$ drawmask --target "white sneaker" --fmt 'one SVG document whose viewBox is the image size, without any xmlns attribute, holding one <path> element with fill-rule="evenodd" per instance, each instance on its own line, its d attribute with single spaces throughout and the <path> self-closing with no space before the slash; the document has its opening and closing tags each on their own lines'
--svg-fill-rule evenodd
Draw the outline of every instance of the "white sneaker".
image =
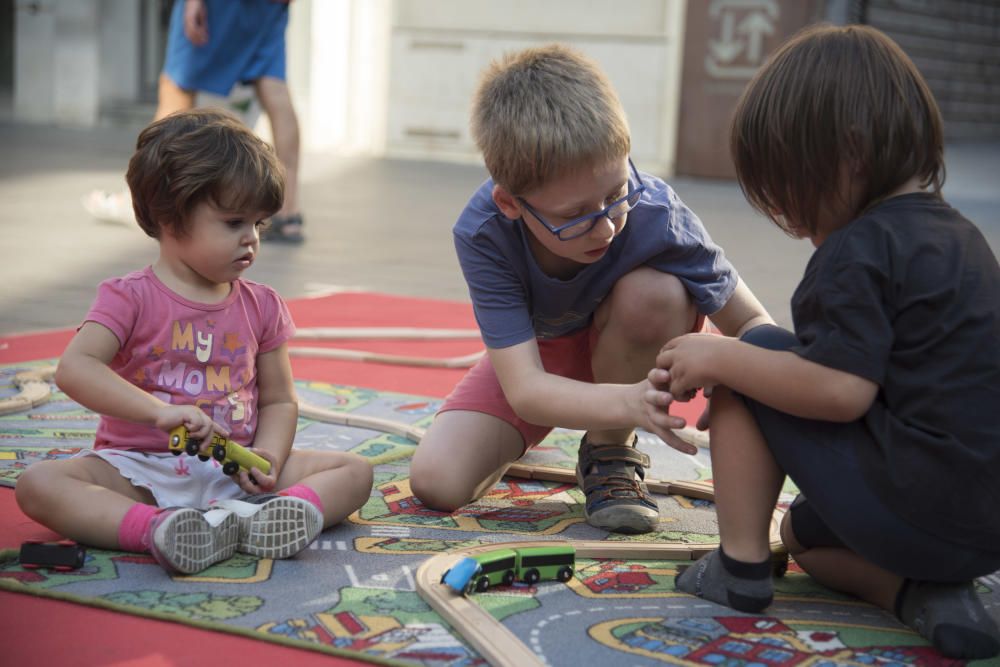
<svg viewBox="0 0 1000 667">
<path fill-rule="evenodd" d="M 235 514 L 224 509 L 200 510 L 189 508 L 179 508 L 162 511 L 151 524 L 150 552 L 160 565 L 171 573 L 193 574 L 201 571 L 214 564 L 232 557 L 235 552 L 239 537 L 239 524 Z"/>
<path fill-rule="evenodd" d="M 239 533 L 236 551 L 265 558 L 278 559 L 288 558 L 306 548 L 323 529 L 323 516 L 313 503 L 298 497 L 273 494 L 258 494 L 238 500 L 219 501 L 215 506 L 232 512 L 237 518 Z"/>
</svg>

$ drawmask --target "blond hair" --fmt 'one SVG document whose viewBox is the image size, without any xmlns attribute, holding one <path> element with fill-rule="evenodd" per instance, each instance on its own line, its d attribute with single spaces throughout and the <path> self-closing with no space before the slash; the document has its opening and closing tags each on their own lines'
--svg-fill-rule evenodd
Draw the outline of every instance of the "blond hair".
<svg viewBox="0 0 1000 667">
<path fill-rule="evenodd" d="M 525 194 L 533 191 L 553 178 L 579 168 L 601 165 L 628 155 L 630 148 L 629 128 L 623 108 L 609 80 L 594 62 L 579 52 L 558 43 L 508 54 L 489 65 L 483 73 L 472 103 L 471 131 L 493 180 L 513 194 Z"/>
</svg>

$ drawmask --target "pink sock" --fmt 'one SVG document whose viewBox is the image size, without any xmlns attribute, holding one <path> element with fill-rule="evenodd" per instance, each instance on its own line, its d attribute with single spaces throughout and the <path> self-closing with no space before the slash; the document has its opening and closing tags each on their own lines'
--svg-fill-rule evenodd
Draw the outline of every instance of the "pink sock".
<svg viewBox="0 0 1000 667">
<path fill-rule="evenodd" d="M 134 503 L 123 518 L 118 530 L 118 540 L 119 546 L 122 550 L 134 552 L 149 552 L 148 536 L 149 532 L 149 527 L 157 514 L 161 511 L 158 507 L 141 503 Z"/>
<path fill-rule="evenodd" d="M 323 511 L 323 504 L 316 492 L 309 487 L 302 484 L 297 484 L 277 493 L 280 495 L 296 497 L 309 501 L 319 510 L 322 515 Z"/>
</svg>

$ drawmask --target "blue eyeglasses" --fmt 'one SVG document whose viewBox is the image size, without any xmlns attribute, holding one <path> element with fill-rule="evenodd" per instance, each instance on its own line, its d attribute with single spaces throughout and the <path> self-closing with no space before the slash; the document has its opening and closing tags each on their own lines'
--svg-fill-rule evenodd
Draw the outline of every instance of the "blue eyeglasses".
<svg viewBox="0 0 1000 667">
<path fill-rule="evenodd" d="M 519 203 L 527 209 L 544 227 L 558 238 L 564 241 L 573 239 L 586 234 L 592 230 L 599 220 L 606 217 L 613 221 L 622 217 L 637 206 L 645 189 L 634 163 L 629 159 L 630 171 L 637 186 L 632 190 L 632 181 L 628 184 L 630 189 L 627 195 L 600 211 L 575 218 L 557 227 L 550 224 L 525 200 L 521 196 L 516 197 Z"/>
</svg>

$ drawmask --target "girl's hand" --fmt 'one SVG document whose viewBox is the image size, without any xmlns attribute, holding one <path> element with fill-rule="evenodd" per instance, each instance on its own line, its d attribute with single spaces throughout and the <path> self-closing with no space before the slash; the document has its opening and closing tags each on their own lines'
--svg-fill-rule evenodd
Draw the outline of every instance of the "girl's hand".
<svg viewBox="0 0 1000 667">
<path fill-rule="evenodd" d="M 278 461 L 274 454 L 262 448 L 252 448 L 252 452 L 268 461 L 271 465 L 270 471 L 267 475 L 254 466 L 249 472 L 241 468 L 230 477 L 243 490 L 249 494 L 267 493 L 275 488 L 280 471 Z"/>
<path fill-rule="evenodd" d="M 670 384 L 669 372 L 659 368 L 650 370 L 647 380 L 634 385 L 639 393 L 638 425 L 661 438 L 666 444 L 686 454 L 696 454 L 697 447 L 681 439 L 672 430 L 685 427 L 686 423 L 684 418 L 670 414 L 669 409 L 674 397 L 663 388 Z"/>
<path fill-rule="evenodd" d="M 168 433 L 181 424 L 187 429 L 189 437 L 202 441 L 202 452 L 207 453 L 211 443 L 212 434 L 217 433 L 224 437 L 228 438 L 229 430 L 213 421 L 203 410 L 192 405 L 165 405 L 158 413 L 155 422 L 155 427 Z"/>
</svg>

